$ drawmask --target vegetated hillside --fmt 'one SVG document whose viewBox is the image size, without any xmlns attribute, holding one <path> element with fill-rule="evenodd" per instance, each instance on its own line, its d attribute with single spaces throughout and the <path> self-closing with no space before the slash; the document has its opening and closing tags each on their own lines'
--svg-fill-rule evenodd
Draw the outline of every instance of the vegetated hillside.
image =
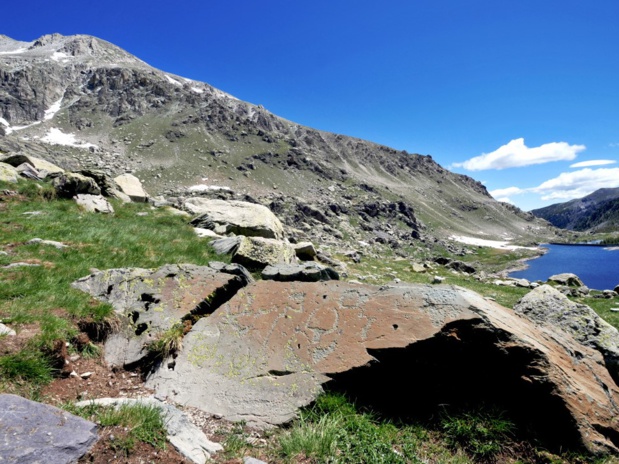
<svg viewBox="0 0 619 464">
<path fill-rule="evenodd" d="M 598 232 L 609 232 L 619 230 L 619 188 L 605 188 L 597 190 L 589 195 L 582 198 L 552 205 L 531 211 L 536 216 L 547 220 L 557 227 L 570 230 Z"/>
<path fill-rule="evenodd" d="M 271 206 L 289 226 L 297 229 L 299 238 L 316 238 L 320 240 L 381 241 L 403 246 L 417 239 L 433 244 L 454 234 L 506 239 L 529 243 L 546 239 L 555 233 L 536 217 L 493 199 L 482 184 L 467 176 L 451 173 L 428 156 L 409 153 L 351 137 L 314 130 L 276 116 L 259 105 L 243 102 L 209 85 L 157 70 L 108 42 L 87 35 L 63 37 L 54 33 L 32 42 L 20 42 L 0 35 L 0 152 L 24 152 L 50 160 L 68 169 L 101 168 L 115 175 L 129 170 L 139 177 L 151 194 L 175 198 L 188 194 L 187 186 L 217 195 L 231 194 Z"/>
</svg>

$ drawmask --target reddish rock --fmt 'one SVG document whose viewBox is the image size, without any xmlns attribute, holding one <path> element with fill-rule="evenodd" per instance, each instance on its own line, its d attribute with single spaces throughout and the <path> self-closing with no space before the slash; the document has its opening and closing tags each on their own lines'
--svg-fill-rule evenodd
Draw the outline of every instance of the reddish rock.
<svg viewBox="0 0 619 464">
<path fill-rule="evenodd" d="M 560 444 L 581 445 L 595 452 L 616 451 L 617 422 L 619 391 L 604 366 L 600 353 L 581 345 L 566 333 L 554 333 L 552 327 L 536 326 L 527 319 L 470 291 L 456 287 L 411 285 L 385 288 L 336 282 L 302 283 L 262 281 L 246 287 L 209 317 L 200 320 L 183 340 L 184 348 L 172 369 L 162 367 L 149 378 L 148 385 L 177 401 L 232 419 L 259 425 L 278 424 L 291 419 L 298 408 L 311 402 L 322 389 L 322 384 L 334 378 L 348 389 L 355 389 L 360 397 L 378 397 L 403 409 L 413 405 L 424 406 L 425 398 L 414 397 L 417 383 L 425 385 L 423 392 L 434 400 L 443 395 L 451 401 L 466 401 L 476 395 L 483 400 L 487 395 L 537 422 L 539 429 Z"/>
</svg>

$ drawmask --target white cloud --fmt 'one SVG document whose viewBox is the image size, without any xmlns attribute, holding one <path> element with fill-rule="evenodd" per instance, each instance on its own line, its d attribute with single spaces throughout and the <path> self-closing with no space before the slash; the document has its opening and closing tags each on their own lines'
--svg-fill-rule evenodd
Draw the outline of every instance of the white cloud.
<svg viewBox="0 0 619 464">
<path fill-rule="evenodd" d="M 521 189 L 517 187 L 507 187 L 509 188 L 500 189 L 496 189 L 489 192 L 491 196 L 493 196 L 496 200 L 500 197 L 504 197 L 521 194 L 526 192 L 526 190 Z"/>
<path fill-rule="evenodd" d="M 586 149 L 585 145 L 570 145 L 565 142 L 553 142 L 530 148 L 525 145 L 523 137 L 509 141 L 509 143 L 500 147 L 495 151 L 472 158 L 462 163 L 456 163 L 452 166 L 461 167 L 473 171 L 493 169 L 499 170 L 508 168 L 525 166 L 563 160 L 572 160 L 577 157 L 577 153 Z"/>
<path fill-rule="evenodd" d="M 562 173 L 558 176 L 544 182 L 537 187 L 532 188 L 528 190 L 542 195 L 542 200 L 566 200 L 580 198 L 589 194 L 601 188 L 612 188 L 619 187 L 619 168 L 611 168 L 589 169 L 584 169 L 567 173 Z"/>
<path fill-rule="evenodd" d="M 580 168 L 593 166 L 597 166 L 614 164 L 617 162 L 613 160 L 589 160 L 591 161 L 586 161 L 580 162 L 570 165 L 570 168 Z"/>
</svg>

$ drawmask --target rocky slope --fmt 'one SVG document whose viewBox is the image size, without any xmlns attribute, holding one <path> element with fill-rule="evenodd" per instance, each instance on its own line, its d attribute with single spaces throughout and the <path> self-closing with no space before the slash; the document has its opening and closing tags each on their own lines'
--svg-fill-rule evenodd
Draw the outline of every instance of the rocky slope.
<svg viewBox="0 0 619 464">
<path fill-rule="evenodd" d="M 531 211 L 536 216 L 547 220 L 557 227 L 580 231 L 605 232 L 619 230 L 619 188 L 602 188 L 582 198 L 552 205 Z"/>
<path fill-rule="evenodd" d="M 69 169 L 101 168 L 115 175 L 130 171 L 140 178 L 151 195 L 163 194 L 174 201 L 192 194 L 242 199 L 266 204 L 286 222 L 291 239 L 311 239 L 325 243 L 378 243 L 395 248 L 427 247 L 437 243 L 450 247 L 444 240 L 453 234 L 526 242 L 546 239 L 554 233 L 544 222 L 509 205 L 494 201 L 482 184 L 469 177 L 448 172 L 428 156 L 411 154 L 351 137 L 314 130 L 277 117 L 261 107 L 241 101 L 209 85 L 157 70 L 108 42 L 89 36 L 63 36 L 53 33 L 32 42 L 20 42 L 0 35 L 0 153 L 26 153 L 43 158 Z"/>
</svg>

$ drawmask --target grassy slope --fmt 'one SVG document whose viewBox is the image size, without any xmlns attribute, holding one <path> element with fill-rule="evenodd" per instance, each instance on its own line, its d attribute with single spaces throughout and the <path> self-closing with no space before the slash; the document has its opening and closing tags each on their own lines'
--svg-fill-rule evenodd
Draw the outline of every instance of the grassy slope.
<svg viewBox="0 0 619 464">
<path fill-rule="evenodd" d="M 141 267 L 152 268 L 168 263 L 205 264 L 214 259 L 222 260 L 212 253 L 205 239 L 198 239 L 184 219 L 163 209 L 153 209 L 143 204 L 114 204 L 116 215 L 84 214 L 73 201 L 50 199 L 52 192 L 47 186 L 41 189 L 33 183 L 22 181 L 17 185 L 0 184 L 0 191 L 17 190 L 19 195 L 0 194 L 0 247 L 6 254 L 0 255 L 0 266 L 23 261 L 41 266 L 0 268 L 0 320 L 18 330 L 35 328 L 36 336 L 17 349 L 0 350 L 0 392 L 16 392 L 36 398 L 40 386 L 52 380 L 54 373 L 45 357 L 55 340 L 70 340 L 78 333 L 77 324 L 80 320 L 106 321 L 113 318 L 111 306 L 94 301 L 91 297 L 70 287 L 71 282 L 90 273 L 91 268 Z M 242 427 L 228 436 L 226 459 L 248 453 L 266 453 L 270 462 L 454 462 L 467 463 L 500 455 L 503 462 L 518 462 L 511 451 L 514 446 L 508 427 L 499 416 L 490 417 L 484 412 L 461 416 L 446 416 L 431 424 L 395 424 L 385 421 L 337 396 L 326 395 L 287 430 L 274 431 L 267 450 L 255 450 L 246 443 Z M 413 273 L 409 260 L 386 256 L 386 260 L 363 259 L 361 263 L 349 265 L 351 279 L 360 276 L 372 283 L 386 283 L 396 278 L 409 282 L 429 283 L 433 275 L 443 275 L 448 283 L 470 288 L 507 306 L 512 306 L 527 290 L 490 285 L 437 266 L 431 273 Z M 462 258 L 489 269 L 499 268 L 523 256 L 518 253 L 507 253 L 480 248 L 476 253 Z M 619 327 L 619 317 L 610 312 L 611 303 L 607 300 L 587 300 L 602 315 Z M 63 242 L 68 247 L 60 250 L 48 245 L 25 243 L 35 237 Z M 546 459 L 540 450 L 535 450 L 537 462 L 586 462 L 586 457 L 574 457 L 567 461 Z M 494 427 L 504 427 L 489 439 L 478 437 Z M 0 338 L 0 348 L 9 338 Z"/>
<path fill-rule="evenodd" d="M 51 190 L 39 190 L 35 184 L 22 182 L 17 187 L 19 195 L 0 195 L 0 247 L 6 254 L 0 255 L 0 266 L 20 262 L 38 265 L 0 268 L 0 320 L 18 331 L 25 328 L 37 333 L 20 352 L 11 350 L 0 358 L 0 372 L 8 381 L 23 381 L 27 384 L 36 384 L 49 379 L 49 368 L 45 367 L 45 358 L 37 355 L 40 350 L 44 352 L 51 349 L 55 340 L 71 340 L 77 333 L 77 322 L 88 320 L 102 323 L 113 318 L 111 306 L 94 301 L 89 295 L 71 288 L 72 281 L 90 274 L 92 268 L 104 269 L 124 267 L 154 268 L 167 263 L 190 263 L 202 265 L 216 259 L 222 260 L 211 251 L 206 240 L 197 238 L 184 218 L 173 215 L 165 209 L 155 210 L 144 204 L 115 204 L 116 215 L 108 215 L 83 213 L 71 200 L 48 200 L 44 197 L 51 194 Z M 67 248 L 58 249 L 50 245 L 25 243 L 34 238 L 63 242 Z M 0 190 L 16 190 L 14 185 L 1 184 Z M 7 387 L 6 382 L 0 381 L 0 390 Z"/>
</svg>

